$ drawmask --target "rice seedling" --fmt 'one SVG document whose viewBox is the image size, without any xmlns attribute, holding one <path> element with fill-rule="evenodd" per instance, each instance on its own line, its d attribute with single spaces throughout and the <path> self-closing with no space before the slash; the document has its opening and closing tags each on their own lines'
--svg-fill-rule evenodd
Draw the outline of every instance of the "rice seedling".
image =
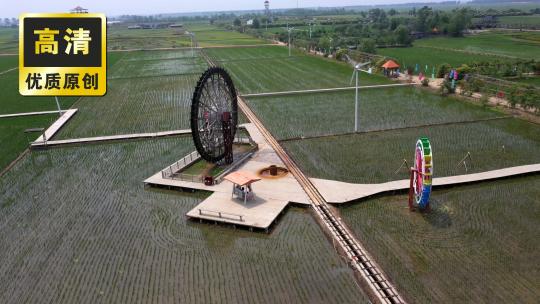
<svg viewBox="0 0 540 304">
<path fill-rule="evenodd" d="M 189 47 L 191 42 L 189 37 L 185 36 L 169 36 L 164 37 L 145 37 L 123 38 L 108 38 L 107 45 L 107 50 L 123 50 L 144 49 L 167 48 L 176 48 Z"/>
<path fill-rule="evenodd" d="M 534 303 L 540 293 L 538 281 L 540 243 L 537 236 L 540 210 L 540 176 L 531 176 L 445 189 L 432 192 L 432 210 L 428 213 L 410 212 L 407 207 L 407 195 L 391 196 L 372 199 L 340 209 L 341 215 L 410 302 L 415 303 L 505 303 L 513 302 Z"/>
<path fill-rule="evenodd" d="M 280 46 L 263 46 L 265 47 L 247 48 L 222 48 L 206 49 L 205 52 L 215 61 L 219 62 L 234 61 L 239 61 L 259 59 L 279 58 L 288 57 L 288 49 L 284 47 Z M 293 50 L 293 54 L 295 57 L 303 54 L 297 50 Z"/>
<path fill-rule="evenodd" d="M 4 73 L 8 70 L 19 67 L 18 66 L 18 56 L 15 55 L 11 56 L 0 56 L 0 74 Z"/>
<path fill-rule="evenodd" d="M 2 96 L 0 99 L 0 114 L 10 114 L 26 112 L 45 111 L 56 110 L 57 108 L 55 100 L 52 96 L 27 97 L 20 95 L 19 91 L 18 74 L 18 70 L 13 70 L 11 71 L 0 75 L 0 86 L 2 89 Z M 63 109 L 68 108 L 79 98 L 75 97 L 59 97 L 60 103 Z"/>
<path fill-rule="evenodd" d="M 371 89 L 361 90 L 359 111 L 360 123 L 360 132 L 419 126 L 424 125 L 477 120 L 497 117 L 503 115 L 497 112 L 451 98 L 445 98 L 427 91 L 410 87 L 395 87 L 397 88 Z M 352 90 L 347 92 L 309 94 L 272 97 L 266 97 L 248 98 L 249 103 L 276 138 L 283 139 L 347 133 L 354 131 L 355 92 Z"/>
<path fill-rule="evenodd" d="M 102 97 L 84 97 L 77 105 L 79 111 L 65 127 L 57 134 L 58 138 L 70 138 L 152 132 L 185 129 L 189 128 L 190 111 L 192 94 L 199 75 L 193 74 L 191 75 L 167 76 L 160 77 L 133 79 L 117 79 L 108 81 L 108 94 Z"/>
<path fill-rule="evenodd" d="M 24 131 L 30 128 L 47 128 L 58 116 L 53 114 L 53 115 L 30 116 L 9 118 L 4 118 L 0 119 L 0 172 L 10 163 L 17 158 L 18 155 L 28 146 L 29 142 L 34 140 L 41 134 L 37 133 L 25 134 Z"/>
<path fill-rule="evenodd" d="M 148 59 L 142 60 L 127 59 L 122 61 L 115 65 L 115 69 L 108 76 L 109 79 L 129 78 L 146 77 L 170 75 L 193 74 L 199 74 L 203 72 L 207 65 L 201 58 L 180 58 L 158 59 L 152 60 Z"/>
<path fill-rule="evenodd" d="M 242 93 L 255 93 L 313 89 L 343 87 L 351 86 L 350 82 L 350 77 L 352 70 L 348 66 L 324 60 L 320 58 L 306 56 L 289 58 L 235 62 L 224 62 L 223 66 L 230 71 L 237 85 Z M 380 76 L 374 75 L 363 74 L 362 84 L 366 85 L 377 84 L 386 84 L 390 81 Z"/>
<path fill-rule="evenodd" d="M 4 262 L 0 266 L 0 303 L 38 302 L 64 302 L 93 303 L 97 301 L 130 303 L 169 302 L 207 303 L 212 302 L 258 302 L 262 303 L 321 302 L 327 303 L 368 302 L 355 283 L 350 268 L 340 260 L 307 210 L 292 208 L 281 218 L 274 231 L 268 235 L 203 224 L 196 224 L 186 221 L 184 214 L 205 198 L 171 191 L 157 191 L 143 188 L 142 180 L 194 149 L 190 139 L 170 138 L 166 139 L 53 149 L 33 152 L 22 160 L 0 180 L 0 259 Z"/>
<path fill-rule="evenodd" d="M 282 142 L 288 152 L 309 176 L 358 183 L 378 183 L 408 178 L 407 165 L 396 172 L 406 159 L 411 166 L 416 139 L 427 135 L 433 147 L 434 177 L 451 176 L 472 173 L 540 162 L 540 134 L 538 125 L 511 118 L 501 120 L 429 127 L 423 127 L 400 130 L 366 133 L 354 135 Z M 460 161 L 470 152 L 471 158 L 466 161 L 467 167 Z"/>
<path fill-rule="evenodd" d="M 418 40 L 416 44 L 420 46 L 454 49 L 480 54 L 484 53 L 500 55 L 528 59 L 540 59 L 538 49 L 540 45 L 538 41 L 540 34 L 532 32 L 520 37 L 520 33 L 489 32 L 476 35 L 459 38 L 450 38 L 446 37 L 429 39 Z M 462 55 L 469 56 L 469 53 Z"/>
</svg>

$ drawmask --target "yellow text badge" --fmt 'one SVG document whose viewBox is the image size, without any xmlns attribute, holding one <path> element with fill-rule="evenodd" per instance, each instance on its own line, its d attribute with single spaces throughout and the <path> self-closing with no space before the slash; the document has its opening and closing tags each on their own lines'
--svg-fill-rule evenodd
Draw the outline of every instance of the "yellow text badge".
<svg viewBox="0 0 540 304">
<path fill-rule="evenodd" d="M 24 14 L 20 16 L 19 33 L 19 91 L 21 95 L 30 96 L 101 96 L 105 94 L 107 89 L 106 38 L 106 18 L 104 14 L 71 14 L 67 13 L 57 14 L 46 14 Z"/>
</svg>

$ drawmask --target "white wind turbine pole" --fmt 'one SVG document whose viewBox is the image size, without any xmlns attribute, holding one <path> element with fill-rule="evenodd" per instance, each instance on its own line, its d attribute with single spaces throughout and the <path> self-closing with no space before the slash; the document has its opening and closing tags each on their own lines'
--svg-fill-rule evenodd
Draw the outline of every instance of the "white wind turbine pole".
<svg viewBox="0 0 540 304">
<path fill-rule="evenodd" d="M 291 34 L 294 29 L 294 27 L 289 27 L 287 23 L 288 40 L 289 54 L 289 58 L 291 55 Z"/>
<path fill-rule="evenodd" d="M 359 126 L 359 73 L 361 70 L 361 68 L 369 64 L 370 64 L 370 62 L 366 62 L 364 63 L 356 64 L 354 68 L 352 76 L 350 81 L 350 85 L 355 77 L 356 78 L 355 93 L 355 115 L 354 132 L 358 132 Z"/>
<path fill-rule="evenodd" d="M 193 32 L 189 32 L 189 33 L 191 40 L 191 49 L 192 57 L 194 57 L 194 46 L 193 42 L 194 38 L 194 34 Z"/>
</svg>

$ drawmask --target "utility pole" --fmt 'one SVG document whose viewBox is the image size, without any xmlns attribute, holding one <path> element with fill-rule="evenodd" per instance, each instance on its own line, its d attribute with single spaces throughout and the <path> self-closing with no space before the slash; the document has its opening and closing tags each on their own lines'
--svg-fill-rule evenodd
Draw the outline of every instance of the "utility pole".
<svg viewBox="0 0 540 304">
<path fill-rule="evenodd" d="M 189 32 L 190 37 L 191 41 L 191 49 L 192 57 L 194 57 L 194 44 L 193 42 L 194 38 L 194 34 L 193 32 Z"/>
<path fill-rule="evenodd" d="M 287 23 L 288 38 L 289 54 L 289 58 L 291 55 L 291 34 L 294 29 L 293 27 L 289 27 Z"/>
</svg>

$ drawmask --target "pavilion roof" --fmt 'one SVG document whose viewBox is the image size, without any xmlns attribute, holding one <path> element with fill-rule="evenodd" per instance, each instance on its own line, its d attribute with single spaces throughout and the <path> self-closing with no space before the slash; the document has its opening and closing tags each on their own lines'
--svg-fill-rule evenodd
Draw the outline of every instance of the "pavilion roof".
<svg viewBox="0 0 540 304">
<path fill-rule="evenodd" d="M 401 67 L 396 62 L 392 60 L 388 60 L 385 64 L 382 65 L 383 68 L 390 69 L 395 69 Z"/>
<path fill-rule="evenodd" d="M 249 184 L 262 180 L 259 177 L 249 172 L 241 171 L 238 171 L 231 173 L 223 178 L 237 185 L 243 186 Z"/>
</svg>

